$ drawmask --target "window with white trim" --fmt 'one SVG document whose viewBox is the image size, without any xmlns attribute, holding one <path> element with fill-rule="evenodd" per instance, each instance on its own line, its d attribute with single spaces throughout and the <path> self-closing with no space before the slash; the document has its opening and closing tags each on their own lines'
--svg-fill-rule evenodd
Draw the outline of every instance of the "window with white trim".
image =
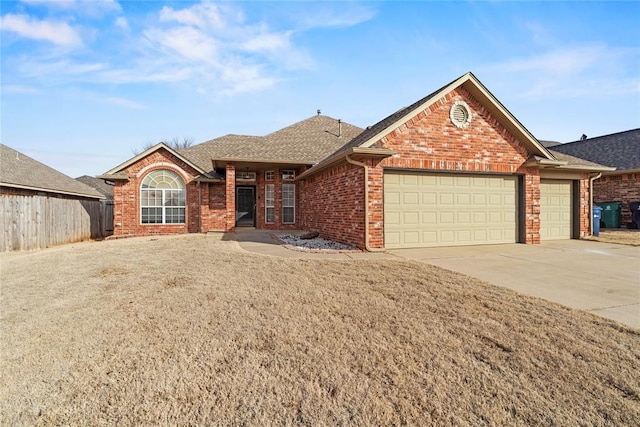
<svg viewBox="0 0 640 427">
<path fill-rule="evenodd" d="M 265 180 L 268 181 L 273 181 L 275 177 L 275 171 L 271 170 L 273 171 L 265 171 Z"/>
<path fill-rule="evenodd" d="M 295 170 L 282 170 L 282 180 L 294 180 L 295 178 Z"/>
<path fill-rule="evenodd" d="M 184 224 L 186 216 L 186 192 L 185 185 L 181 178 L 174 172 L 169 170 L 155 170 L 148 174 L 142 181 L 140 197 L 141 203 L 141 224 Z"/>
<path fill-rule="evenodd" d="M 274 223 L 275 219 L 274 217 L 275 213 L 275 198 L 274 194 L 275 184 L 265 184 L 265 223 Z"/>
<path fill-rule="evenodd" d="M 282 206 L 283 214 L 282 223 L 295 223 L 295 184 L 282 184 Z"/>
</svg>

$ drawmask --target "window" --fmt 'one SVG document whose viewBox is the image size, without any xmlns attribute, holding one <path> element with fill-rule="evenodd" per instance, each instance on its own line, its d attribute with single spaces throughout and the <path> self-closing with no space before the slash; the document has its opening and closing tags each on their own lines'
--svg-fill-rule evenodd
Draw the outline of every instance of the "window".
<svg viewBox="0 0 640 427">
<path fill-rule="evenodd" d="M 274 192 L 275 184 L 265 184 L 265 223 L 274 223 L 275 219 L 274 220 L 275 208 L 275 201 Z"/>
<path fill-rule="evenodd" d="M 145 224 L 185 224 L 186 199 L 186 193 L 185 186 L 181 178 L 174 172 L 167 170 L 155 170 L 147 175 L 142 182 L 141 191 L 141 222 Z"/>
<path fill-rule="evenodd" d="M 295 184 L 283 184 L 282 189 L 282 195 L 283 217 L 283 223 L 295 223 Z"/>
<path fill-rule="evenodd" d="M 285 180 L 291 180 L 295 179 L 295 171 L 293 170 L 283 170 L 282 173 L 282 179 Z"/>
<path fill-rule="evenodd" d="M 275 171 L 265 171 L 265 180 L 268 181 L 273 181 L 275 177 Z"/>
<path fill-rule="evenodd" d="M 243 182 L 251 182 L 256 180 L 256 172 L 250 172 L 246 171 L 248 172 L 237 172 L 236 175 L 236 181 Z"/>
</svg>

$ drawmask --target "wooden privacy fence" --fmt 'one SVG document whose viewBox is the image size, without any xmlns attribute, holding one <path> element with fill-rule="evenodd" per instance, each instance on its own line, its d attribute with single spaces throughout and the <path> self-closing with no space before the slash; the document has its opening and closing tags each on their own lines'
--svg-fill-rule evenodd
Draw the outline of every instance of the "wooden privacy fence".
<svg viewBox="0 0 640 427">
<path fill-rule="evenodd" d="M 91 239 L 98 239 L 113 233 L 113 201 L 83 200 L 59 198 L 43 195 L 3 195 L 0 199 L 0 226 L 2 227 L 0 239 L 0 251 L 25 250 L 39 249 L 61 244 Z"/>
</svg>

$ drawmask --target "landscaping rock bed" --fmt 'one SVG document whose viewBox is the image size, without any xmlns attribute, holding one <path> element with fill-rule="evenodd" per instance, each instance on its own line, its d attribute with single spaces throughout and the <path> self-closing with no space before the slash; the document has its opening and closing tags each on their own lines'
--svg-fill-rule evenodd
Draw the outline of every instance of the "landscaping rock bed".
<svg viewBox="0 0 640 427">
<path fill-rule="evenodd" d="M 355 247 L 324 239 L 319 237 L 315 237 L 310 239 L 305 239 L 299 236 L 288 234 L 280 234 L 275 236 L 285 244 L 300 248 L 311 250 L 326 251 L 355 251 L 359 250 Z"/>
</svg>

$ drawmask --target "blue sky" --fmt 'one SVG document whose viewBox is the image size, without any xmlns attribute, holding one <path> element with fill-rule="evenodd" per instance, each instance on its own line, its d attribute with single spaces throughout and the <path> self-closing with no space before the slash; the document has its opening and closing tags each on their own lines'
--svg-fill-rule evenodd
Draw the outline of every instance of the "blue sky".
<svg viewBox="0 0 640 427">
<path fill-rule="evenodd" d="M 192 138 L 197 143 L 229 133 L 263 135 L 314 115 L 317 109 L 330 116 L 365 128 L 471 70 L 535 137 L 565 142 L 578 139 L 582 134 L 597 136 L 640 127 L 640 2 L 314 2 L 241 2 L 25 0 L 0 2 L 1 56 L 1 142 L 73 177 L 100 174 L 130 158 L 145 145 L 173 138 Z"/>
</svg>

